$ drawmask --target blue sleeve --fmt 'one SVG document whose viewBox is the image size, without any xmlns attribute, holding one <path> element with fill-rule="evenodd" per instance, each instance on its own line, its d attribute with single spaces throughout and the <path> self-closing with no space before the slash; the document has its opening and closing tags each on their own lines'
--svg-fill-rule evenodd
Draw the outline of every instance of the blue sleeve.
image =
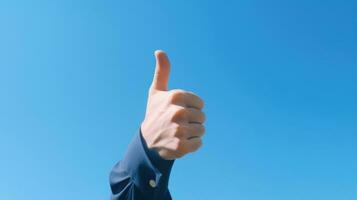
<svg viewBox="0 0 357 200">
<path fill-rule="evenodd" d="M 160 157 L 157 151 L 148 149 L 147 145 L 139 130 L 132 142 L 131 142 L 123 159 L 116 164 L 110 173 L 111 199 L 114 200 L 171 200 L 171 196 L 168 189 L 168 183 L 171 170 L 174 161 L 165 160 Z"/>
</svg>

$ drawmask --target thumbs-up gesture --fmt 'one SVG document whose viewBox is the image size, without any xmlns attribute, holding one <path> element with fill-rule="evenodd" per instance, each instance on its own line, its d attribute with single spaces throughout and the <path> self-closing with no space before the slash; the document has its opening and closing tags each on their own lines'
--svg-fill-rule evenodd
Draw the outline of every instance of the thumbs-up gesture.
<svg viewBox="0 0 357 200">
<path fill-rule="evenodd" d="M 156 68 L 152 84 L 149 90 L 147 108 L 145 118 L 141 126 L 142 135 L 147 144 L 149 149 L 155 149 L 163 159 L 170 160 L 179 158 L 188 153 L 196 151 L 202 144 L 202 137 L 205 131 L 203 124 L 205 120 L 205 116 L 202 110 L 204 103 L 202 99 L 193 93 L 179 89 L 172 90 L 168 90 L 168 85 L 170 70 L 170 63 L 166 54 L 162 51 L 155 51 L 156 63 Z"/>
</svg>

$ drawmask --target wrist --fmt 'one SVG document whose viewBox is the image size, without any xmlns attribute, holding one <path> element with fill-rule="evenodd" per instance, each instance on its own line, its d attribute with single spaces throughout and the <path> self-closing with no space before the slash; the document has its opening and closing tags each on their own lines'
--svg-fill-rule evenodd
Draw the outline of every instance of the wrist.
<svg viewBox="0 0 357 200">
<path fill-rule="evenodd" d="M 146 120 L 144 120 L 141 124 L 140 129 L 142 137 L 142 138 L 145 142 L 148 149 L 152 149 L 154 148 L 153 143 L 154 143 L 152 137 L 150 133 L 151 133 L 150 129 Z"/>
</svg>

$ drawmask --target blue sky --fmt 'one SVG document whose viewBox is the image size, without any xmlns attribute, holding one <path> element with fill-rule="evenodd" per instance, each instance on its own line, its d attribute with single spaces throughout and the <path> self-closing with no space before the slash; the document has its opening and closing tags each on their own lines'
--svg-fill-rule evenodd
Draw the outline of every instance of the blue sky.
<svg viewBox="0 0 357 200">
<path fill-rule="evenodd" d="M 143 118 L 147 92 L 154 69 L 153 50 L 162 49 L 168 52 L 172 65 L 170 88 L 179 88 L 194 91 L 206 101 L 207 129 L 203 148 L 198 152 L 176 161 L 169 186 L 174 199 L 194 200 L 198 199 L 291 200 L 346 200 L 357 199 L 357 93 L 357 2 L 351 0 L 341 1 L 333 0 L 265 1 L 261 0 L 193 1 L 132 0 L 128 1 L 96 0 L 63 1 L 37 0 L 30 1 L 4 0 L 0 2 L 0 193 L 0 199 L 20 200 L 25 199 L 47 200 L 80 199 L 109 199 L 108 174 L 114 163 L 120 159 Z"/>
</svg>

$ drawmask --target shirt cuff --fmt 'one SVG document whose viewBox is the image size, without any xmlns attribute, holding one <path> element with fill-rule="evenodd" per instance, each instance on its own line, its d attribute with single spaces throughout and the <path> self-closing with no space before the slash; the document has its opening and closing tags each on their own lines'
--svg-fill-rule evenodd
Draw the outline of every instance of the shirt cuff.
<svg viewBox="0 0 357 200">
<path fill-rule="evenodd" d="M 145 194 L 152 196 L 156 196 L 156 194 L 160 194 L 165 193 L 168 187 L 168 183 L 170 174 L 174 161 L 172 160 L 165 160 L 161 158 L 157 151 L 152 149 L 149 149 L 142 135 L 141 131 L 140 129 L 129 146 L 123 160 L 121 162 L 122 167 L 124 167 L 127 172 L 130 176 L 135 185 Z"/>
</svg>

